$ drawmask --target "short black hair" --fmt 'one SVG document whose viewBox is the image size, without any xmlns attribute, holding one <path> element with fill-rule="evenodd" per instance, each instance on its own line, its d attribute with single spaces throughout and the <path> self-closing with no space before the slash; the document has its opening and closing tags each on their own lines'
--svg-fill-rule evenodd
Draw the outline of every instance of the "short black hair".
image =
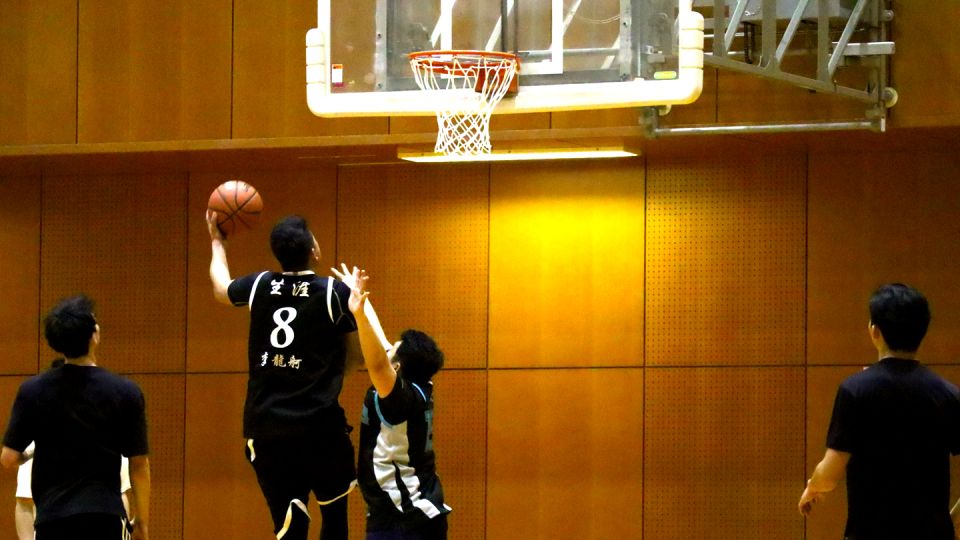
<svg viewBox="0 0 960 540">
<path fill-rule="evenodd" d="M 888 347 L 893 351 L 915 352 L 919 347 L 927 331 L 931 316 L 927 300 L 922 293 L 912 287 L 899 283 L 891 283 L 879 287 L 872 295 L 869 305 L 871 323 L 878 327 Z"/>
<path fill-rule="evenodd" d="M 90 340 L 96 330 L 97 323 L 94 314 L 94 304 L 87 296 L 81 294 L 61 300 L 46 316 L 44 322 L 46 340 L 52 349 L 62 354 L 69 359 L 82 357 L 88 355 Z"/>
<path fill-rule="evenodd" d="M 314 238 L 308 227 L 305 219 L 297 214 L 281 219 L 273 228 L 270 239 L 272 252 L 284 271 L 301 271 L 309 268 L 311 255 L 314 245 Z"/>
<path fill-rule="evenodd" d="M 401 343 L 396 352 L 396 358 L 400 364 L 400 372 L 404 378 L 417 383 L 427 383 L 444 366 L 444 355 L 434 340 L 429 335 L 417 330 L 411 329 L 403 332 L 401 336 Z"/>
</svg>

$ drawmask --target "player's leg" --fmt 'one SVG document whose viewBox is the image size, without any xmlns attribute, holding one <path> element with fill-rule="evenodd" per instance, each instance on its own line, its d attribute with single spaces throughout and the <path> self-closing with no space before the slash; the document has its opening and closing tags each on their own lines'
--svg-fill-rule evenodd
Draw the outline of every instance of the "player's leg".
<svg viewBox="0 0 960 540">
<path fill-rule="evenodd" d="M 302 453 L 297 449 L 302 445 L 302 441 L 284 440 L 258 440 L 248 442 L 246 451 L 247 457 L 254 469 L 259 484 L 268 506 L 274 526 L 274 532 L 278 540 L 306 540 L 310 519 L 307 509 L 310 488 L 309 479 L 305 471 L 310 466 L 308 461 L 302 458 Z"/>
<path fill-rule="evenodd" d="M 356 477 L 353 445 L 347 432 L 316 440 L 314 452 L 316 467 L 313 471 L 313 490 L 320 507 L 322 519 L 320 540 L 346 540 L 348 536 L 348 495 L 356 485 Z"/>
</svg>

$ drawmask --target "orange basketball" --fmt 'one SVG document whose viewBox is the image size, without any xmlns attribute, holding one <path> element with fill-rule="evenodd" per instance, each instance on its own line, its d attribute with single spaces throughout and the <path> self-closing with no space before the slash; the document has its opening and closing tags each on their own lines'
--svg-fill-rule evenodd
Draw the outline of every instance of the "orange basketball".
<svg viewBox="0 0 960 540">
<path fill-rule="evenodd" d="M 217 212 L 217 226 L 226 237 L 240 230 L 252 228 L 258 220 L 263 207 L 263 201 L 257 190 L 252 186 L 242 181 L 236 180 L 230 180 L 220 185 L 211 193 L 208 203 L 208 209 Z"/>
</svg>

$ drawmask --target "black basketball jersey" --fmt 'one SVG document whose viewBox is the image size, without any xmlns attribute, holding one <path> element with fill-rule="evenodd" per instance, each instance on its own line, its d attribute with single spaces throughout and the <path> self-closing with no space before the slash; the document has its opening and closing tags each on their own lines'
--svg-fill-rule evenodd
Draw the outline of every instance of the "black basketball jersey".
<svg viewBox="0 0 960 540">
<path fill-rule="evenodd" d="M 362 411 L 358 465 L 358 481 L 368 508 L 367 531 L 404 529 L 409 530 L 424 525 L 427 521 L 452 510 L 444 502 L 442 486 L 436 471 L 432 431 L 433 405 L 432 384 L 418 385 L 398 376 L 394 387 L 387 397 L 381 399 L 373 387 L 368 390 Z"/>
<path fill-rule="evenodd" d="M 346 334 L 356 330 L 356 323 L 346 305 L 351 291 L 345 284 L 332 278 L 322 278 L 312 272 L 280 273 L 267 271 L 238 278 L 229 285 L 228 296 L 235 306 L 247 305 L 251 309 L 248 346 L 249 378 L 244 413 L 244 438 L 257 438 L 304 434 L 345 428 L 346 422 L 343 411 L 338 402 L 345 370 Z"/>
</svg>

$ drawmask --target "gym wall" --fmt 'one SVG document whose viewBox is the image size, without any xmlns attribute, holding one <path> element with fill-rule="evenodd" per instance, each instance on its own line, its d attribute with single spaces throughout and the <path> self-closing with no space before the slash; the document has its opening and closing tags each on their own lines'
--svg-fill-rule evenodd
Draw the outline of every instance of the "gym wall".
<svg viewBox="0 0 960 540">
<path fill-rule="evenodd" d="M 104 333 L 102 365 L 133 377 L 147 393 L 154 472 L 153 538 L 269 538 L 269 517 L 242 448 L 241 415 L 245 384 L 245 313 L 214 303 L 208 279 L 209 245 L 202 214 L 209 191 L 226 178 L 243 178 L 262 191 L 266 205 L 261 227 L 229 242 L 230 267 L 235 276 L 273 266 L 266 243 L 270 224 L 287 213 L 303 213 L 311 222 L 328 265 L 342 261 L 365 266 L 373 277 L 374 300 L 389 336 L 413 326 L 434 334 L 448 355 L 447 369 L 437 377 L 436 448 L 452 515 L 452 538 L 794 539 L 839 537 L 846 511 L 842 487 L 805 522 L 795 508 L 806 479 L 821 456 L 837 383 L 875 359 L 866 335 L 866 300 L 875 286 L 894 279 L 914 284 L 929 296 L 935 317 L 921 356 L 939 372 L 960 384 L 960 291 L 953 285 L 960 232 L 957 219 L 960 109 L 960 38 L 950 25 L 949 3 L 894 2 L 897 50 L 892 78 L 901 96 L 886 135 L 682 139 L 645 143 L 643 157 L 602 162 L 436 166 L 352 164 L 257 153 L 263 146 L 309 144 L 311 136 L 370 136 L 431 132 L 436 122 L 429 118 L 319 119 L 308 113 L 303 88 L 303 36 L 316 20 L 313 0 L 224 0 L 103 3 L 84 0 L 15 0 L 0 2 L 0 281 L 0 418 L 4 426 L 18 385 L 54 358 L 39 333 L 39 319 L 57 298 L 83 290 L 97 300 Z M 726 72 L 707 69 L 702 99 L 669 115 L 671 123 L 839 119 L 863 112 L 837 99 Z M 636 110 L 494 116 L 494 130 L 636 127 Z M 348 378 L 341 401 L 355 423 L 368 379 L 362 372 Z M 0 511 L 0 531 L 13 532 L 14 475 L 6 470 L 0 478 L 10 511 Z M 189 153 L 192 142 L 213 140 L 250 149 L 237 154 Z M 351 538 L 362 538 L 364 504 L 357 493 L 351 500 Z"/>
</svg>

